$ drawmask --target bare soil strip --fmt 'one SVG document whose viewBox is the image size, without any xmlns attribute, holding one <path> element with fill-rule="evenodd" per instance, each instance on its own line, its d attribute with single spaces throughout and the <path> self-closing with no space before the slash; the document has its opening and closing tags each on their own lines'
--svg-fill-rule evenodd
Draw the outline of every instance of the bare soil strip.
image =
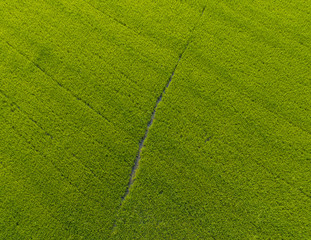
<svg viewBox="0 0 311 240">
<path fill-rule="evenodd" d="M 130 189 L 133 184 L 134 183 L 137 169 L 138 169 L 141 157 L 142 148 L 144 147 L 144 143 L 149 133 L 150 128 L 152 125 L 154 121 L 156 112 L 159 104 L 161 102 L 164 95 L 166 91 L 169 87 L 171 83 L 174 76 L 176 70 L 183 56 L 187 49 L 190 44 L 193 37 L 193 32 L 197 26 L 200 20 L 204 13 L 206 6 L 203 9 L 200 17 L 194 26 L 191 31 L 191 34 L 187 41 L 187 42 L 183 50 L 179 56 L 179 58 L 166 85 L 156 102 L 151 118 L 147 126 L 147 128 L 144 135 L 139 144 L 139 149 L 136 158 L 135 163 L 132 169 L 129 181 L 128 186 L 125 193 L 122 197 L 122 199 L 120 204 L 121 206 L 123 202 L 129 193 Z"/>
</svg>

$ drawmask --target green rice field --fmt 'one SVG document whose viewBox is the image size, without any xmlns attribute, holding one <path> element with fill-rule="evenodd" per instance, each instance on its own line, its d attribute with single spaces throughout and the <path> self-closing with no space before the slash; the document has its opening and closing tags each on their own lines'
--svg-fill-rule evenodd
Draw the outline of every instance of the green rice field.
<svg viewBox="0 0 311 240">
<path fill-rule="evenodd" d="M 174 239 L 234 240 L 253 239 L 311 239 L 311 0 L 276 0 L 270 1 L 248 0 L 147 0 L 143 1 L 121 0 L 1 0 L 0 5 L 0 240 L 125 239 Z"/>
</svg>

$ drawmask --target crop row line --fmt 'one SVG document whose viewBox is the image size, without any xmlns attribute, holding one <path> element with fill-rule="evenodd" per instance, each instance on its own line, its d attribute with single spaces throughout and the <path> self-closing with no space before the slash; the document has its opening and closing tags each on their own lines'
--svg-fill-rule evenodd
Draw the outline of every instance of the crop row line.
<svg viewBox="0 0 311 240">
<path fill-rule="evenodd" d="M 26 117 L 36 125 L 36 127 L 37 127 L 42 130 L 45 134 L 46 135 L 50 138 L 53 139 L 53 136 L 49 133 L 41 126 L 40 125 L 38 122 L 29 116 L 23 111 L 21 109 L 19 105 L 12 100 L 11 99 L 11 98 L 0 89 L 0 94 L 7 98 L 11 103 L 11 106 L 14 106 L 19 110 L 22 115 Z"/>
<path fill-rule="evenodd" d="M 41 155 L 45 158 L 48 158 L 34 146 L 29 139 L 27 139 L 24 135 L 20 133 L 14 125 L 10 124 L 11 128 L 30 145 L 33 150 Z M 96 179 L 97 179 L 103 184 L 102 180 L 97 176 L 91 168 L 86 166 L 74 153 L 70 154 L 81 163 L 85 168 L 86 169 L 90 171 L 95 178 Z M 53 138 L 51 134 L 47 133 L 42 127 L 38 125 L 37 121 L 33 120 L 31 117 L 27 116 L 35 125 L 45 132 L 45 134 L 51 138 L 52 139 Z M 60 169 L 55 166 L 56 165 L 52 163 L 55 168 L 61 173 L 61 175 L 65 177 L 69 182 L 71 185 L 71 183 L 68 177 L 64 175 L 63 174 L 60 170 Z M 13 102 L 12 104 L 18 108 L 22 115 L 26 116 L 26 115 L 20 108 L 17 104 Z M 12 101 L 9 96 L 0 89 L 0 93 L 4 96 L 9 100 Z M 88 197 L 91 199 L 103 206 L 102 203 L 101 204 L 98 200 Z M 99 145 L 100 143 L 95 138 L 95 140 Z"/>
<path fill-rule="evenodd" d="M 303 190 L 301 188 L 297 187 L 293 184 L 292 184 L 284 178 L 282 177 L 278 174 L 274 173 L 267 167 L 263 164 L 259 163 L 256 159 L 255 162 L 258 166 L 260 166 L 261 167 L 272 176 L 277 179 L 279 179 L 285 183 L 287 185 L 296 190 L 306 197 L 310 200 L 311 200 L 311 195 L 307 193 Z"/>
<path fill-rule="evenodd" d="M 8 41 L 4 40 L 10 47 L 14 49 L 21 55 L 25 58 L 37 68 L 44 74 L 56 83 L 58 83 L 56 84 L 67 92 L 77 100 L 81 102 L 86 106 L 92 110 L 94 112 L 102 117 L 103 119 L 112 124 L 110 120 L 101 113 L 95 109 L 90 104 L 80 97 L 78 96 L 74 93 L 68 88 L 67 88 L 60 82 L 56 80 L 53 76 L 48 73 L 38 64 L 31 60 L 28 56 L 18 49 L 9 43 Z"/>
<path fill-rule="evenodd" d="M 28 118 L 38 127 L 44 131 L 46 135 L 50 137 L 51 139 L 53 138 L 51 134 L 47 133 L 41 126 L 39 126 L 37 121 L 33 119 L 21 110 L 21 109 L 5 92 L 0 89 L 0 93 L 12 102 L 13 105 L 16 106 L 20 113 Z M 92 175 L 102 183 L 103 183 L 101 179 L 97 176 L 91 168 L 82 163 L 81 159 L 80 161 L 79 162 L 87 169 L 92 173 Z M 62 119 L 59 115 L 54 112 L 51 108 L 48 108 L 49 110 L 55 114 L 55 116 L 61 119 Z M 94 138 L 94 140 L 95 142 L 101 145 L 103 143 Z M 27 142 L 33 146 L 31 142 L 23 136 L 23 137 Z M 80 159 L 74 154 L 72 154 L 74 158 L 75 158 L 78 160 Z M 19 51 L 18 50 L 8 43 L 6 43 L 10 46 L 17 51 Z M 82 130 L 86 135 L 90 136 L 89 134 Z M 23 55 L 25 58 L 24 54 L 23 54 L 19 52 L 19 54 Z M 39 69 L 44 72 L 40 67 Z M 16 127 L 12 126 L 13 129 Z M 81 129 L 78 130 L 81 131 Z M 35 65 L 34 62 L 33 64 Z M 95 198 L 94 201 L 96 200 Z"/>
<path fill-rule="evenodd" d="M 78 192 L 79 192 L 87 198 L 92 200 L 98 203 L 103 207 L 103 204 L 96 199 L 91 197 L 87 195 L 79 188 L 73 184 L 69 178 L 69 177 L 64 174 L 63 173 L 60 168 L 55 165 L 53 161 L 50 161 L 55 168 L 60 174 L 63 177 L 67 180 L 69 184 L 76 188 Z M 33 150 L 46 159 L 48 159 L 48 156 L 38 150 L 37 147 L 19 131 L 17 129 L 15 126 L 7 122 L 11 127 L 17 134 L 18 135 L 26 141 L 26 142 L 31 148 Z M 81 164 L 85 169 L 90 171 L 91 173 L 95 178 L 96 179 L 103 184 L 105 183 L 96 175 L 92 169 L 88 167 L 82 162 L 80 158 L 75 155 L 77 154 L 71 153 L 71 156 L 81 163 Z"/>
<path fill-rule="evenodd" d="M 22 115 L 26 117 L 36 125 L 37 125 L 37 127 L 44 131 L 46 135 L 53 139 L 53 137 L 51 134 L 44 130 L 44 128 L 39 125 L 37 121 L 31 118 L 26 112 L 22 110 L 22 108 L 13 101 L 4 91 L 0 89 L 0 94 L 1 94 L 9 100 L 11 101 L 11 104 L 15 106 L 19 111 Z M 59 115 L 53 111 L 54 110 L 47 106 L 45 106 L 50 112 L 54 114 L 54 116 L 60 120 L 61 122 L 65 122 L 65 120 Z M 88 136 L 92 138 L 93 136 L 89 134 L 90 133 L 85 131 L 81 128 L 78 128 L 77 126 L 73 124 L 72 126 L 82 132 Z M 93 141 L 100 145 L 104 144 L 100 141 L 98 139 L 94 138 Z M 32 95 L 35 97 L 36 97 L 36 95 Z"/>
<path fill-rule="evenodd" d="M 253 102 L 255 104 L 264 109 L 273 115 L 280 118 L 290 125 L 304 132 L 309 135 L 311 134 L 309 130 L 302 127 L 292 122 L 285 116 L 275 111 L 273 111 L 266 106 L 264 104 L 257 101 L 253 101 L 253 99 L 245 89 L 246 88 L 238 84 L 234 84 L 236 79 L 227 72 L 224 68 L 219 65 L 211 64 L 213 63 L 209 62 L 208 65 L 213 71 L 221 76 L 224 80 L 227 79 L 231 81 L 226 81 L 226 84 L 230 84 L 230 87 L 235 89 L 242 95 L 246 98 Z M 209 73 L 203 68 L 200 70 L 204 72 L 205 73 Z M 211 94 L 212 97 L 219 89 L 217 91 Z M 230 104 L 233 106 L 231 102 Z"/>
<path fill-rule="evenodd" d="M 67 182 L 82 195 L 87 199 L 91 200 L 97 203 L 102 207 L 104 207 L 103 203 L 96 199 L 89 196 L 82 190 L 78 187 L 72 183 L 68 176 L 65 175 L 61 169 L 57 166 L 53 160 L 48 161 L 50 162 L 55 169 L 60 174 L 62 178 L 66 179 Z M 39 151 L 35 145 L 31 143 L 32 142 L 28 139 L 21 133 L 17 129 L 14 125 L 11 125 L 4 119 L 11 127 L 16 134 L 23 139 L 29 145 L 31 150 L 35 151 L 37 154 L 41 155 L 44 159 L 48 159 L 49 157 L 45 154 Z M 81 162 L 81 164 L 93 174 L 95 178 L 96 178 L 102 183 L 103 183 L 94 173 L 92 170 L 87 167 Z M 77 158 L 75 154 L 72 154 L 72 156 L 78 160 L 80 158 Z"/>
<path fill-rule="evenodd" d="M 68 228 L 67 230 L 63 225 L 63 224 L 60 220 L 60 219 L 55 216 L 54 215 L 51 211 L 45 208 L 44 207 L 41 203 L 36 202 L 37 205 L 41 205 L 47 212 L 47 214 L 57 222 L 60 223 L 61 227 L 64 231 L 68 232 Z M 22 182 L 18 179 L 16 179 L 14 172 L 10 169 L 2 162 L 0 160 L 0 166 L 1 164 L 3 168 L 13 176 L 14 176 L 15 180 L 18 184 L 20 186 L 24 188 L 25 189 L 29 189 L 25 186 L 26 185 L 19 182 Z M 17 217 L 12 215 L 10 216 L 12 217 L 17 221 L 18 221 Z"/>
</svg>

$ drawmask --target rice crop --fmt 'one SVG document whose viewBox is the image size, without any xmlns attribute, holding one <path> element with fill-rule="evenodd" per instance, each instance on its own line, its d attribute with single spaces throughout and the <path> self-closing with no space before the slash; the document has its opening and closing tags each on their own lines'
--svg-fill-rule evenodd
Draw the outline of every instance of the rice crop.
<svg viewBox="0 0 311 240">
<path fill-rule="evenodd" d="M 0 239 L 307 239 L 311 238 L 311 167 L 311 47 L 311 5 L 305 0 L 289 1 L 279 0 L 266 2 L 253 0 L 229 1 L 181 0 L 138 1 L 59 0 L 2 0 L 0 7 Z"/>
</svg>

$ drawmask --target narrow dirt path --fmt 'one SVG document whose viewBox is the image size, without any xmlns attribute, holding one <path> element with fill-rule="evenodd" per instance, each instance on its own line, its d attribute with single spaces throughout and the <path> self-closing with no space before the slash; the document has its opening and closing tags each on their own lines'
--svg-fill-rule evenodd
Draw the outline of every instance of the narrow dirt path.
<svg viewBox="0 0 311 240">
<path fill-rule="evenodd" d="M 171 82 L 179 63 L 182 57 L 182 55 L 181 55 L 178 60 L 177 64 L 176 64 L 172 73 L 166 86 L 161 94 L 157 100 L 150 120 L 147 126 L 147 128 L 144 135 L 139 144 L 139 148 L 135 162 L 134 166 L 133 166 L 128 185 L 126 192 L 122 198 L 122 200 L 121 205 L 123 201 L 129 193 L 130 188 L 134 182 L 134 178 L 136 174 L 136 172 L 138 168 L 141 157 L 141 152 L 144 145 L 144 143 L 148 135 L 150 128 L 152 125 L 155 118 L 156 111 L 160 102 L 161 102 L 166 90 L 169 86 Z"/>
<path fill-rule="evenodd" d="M 167 83 L 165 87 L 160 95 L 157 100 L 152 114 L 146 130 L 144 135 L 139 144 L 139 148 L 135 162 L 134 166 L 133 166 L 129 181 L 128 186 L 125 193 L 122 198 L 120 205 L 122 205 L 123 202 L 126 198 L 130 191 L 130 189 L 134 182 L 136 174 L 137 169 L 138 169 L 141 157 L 142 148 L 144 147 L 144 143 L 149 133 L 150 128 L 153 124 L 158 106 L 162 99 L 166 91 L 169 87 L 171 83 L 174 76 L 176 70 L 183 56 L 191 42 L 193 37 L 193 33 L 201 19 L 205 11 L 206 7 L 205 5 L 201 13 L 200 17 L 192 29 L 190 33 L 190 35 L 183 50 L 179 56 L 179 58 Z"/>
</svg>

